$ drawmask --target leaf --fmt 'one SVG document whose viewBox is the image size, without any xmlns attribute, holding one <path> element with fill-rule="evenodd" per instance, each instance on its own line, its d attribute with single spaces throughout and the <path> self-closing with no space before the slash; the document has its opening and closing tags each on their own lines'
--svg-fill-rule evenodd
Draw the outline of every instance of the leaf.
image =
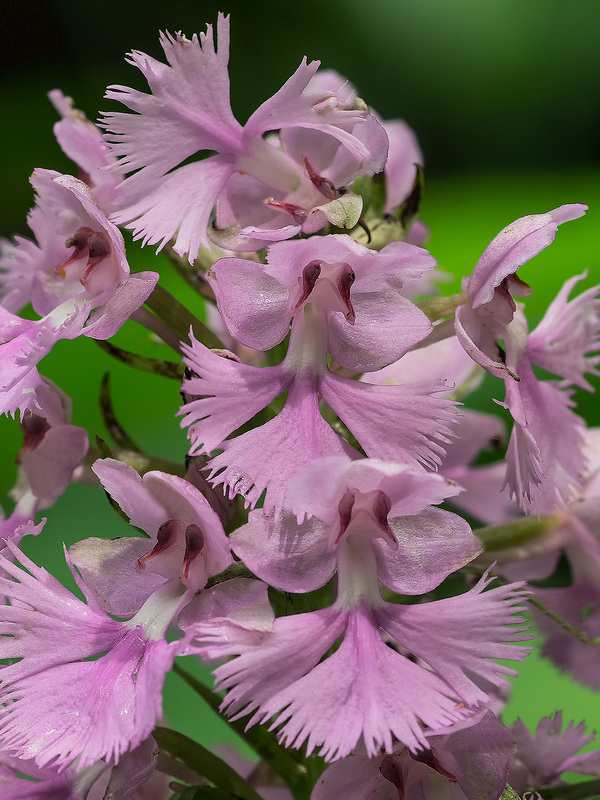
<svg viewBox="0 0 600 800">
<path fill-rule="evenodd" d="M 223 760 L 190 738 L 176 731 L 159 727 L 153 732 L 153 736 L 160 748 L 172 756 L 176 761 L 180 761 L 200 775 L 206 778 L 218 788 L 241 800 L 261 800 L 255 789 L 249 784 Z M 202 797 L 202 795 L 191 794 L 189 798 Z"/>
<path fill-rule="evenodd" d="M 100 453 L 100 458 L 112 458 L 112 450 L 108 444 L 100 435 L 96 435 L 96 443 Z"/>
<path fill-rule="evenodd" d="M 475 529 L 474 533 L 482 542 L 487 552 L 515 547 L 542 536 L 558 525 L 560 521 L 558 516 L 550 516 L 542 517 L 528 516 L 519 518 L 509 523 Z"/>
<path fill-rule="evenodd" d="M 99 340 L 95 340 L 100 347 L 111 356 L 131 367 L 139 370 L 179 381 L 183 380 L 184 368 L 184 364 L 144 356 L 127 351 L 112 344 L 107 341 Z"/>
<path fill-rule="evenodd" d="M 119 423 L 114 412 L 111 394 L 110 375 L 107 371 L 104 375 L 101 386 L 100 397 L 100 404 L 103 420 L 113 439 L 118 446 L 127 450 L 135 452 L 140 452 L 140 448 L 131 438 Z"/>
<path fill-rule="evenodd" d="M 192 266 L 186 258 L 182 258 L 172 249 L 171 245 L 167 245 L 163 251 L 169 261 L 182 278 L 196 291 L 203 297 L 214 303 L 215 299 L 214 293 L 205 277 L 205 275 L 220 256 L 216 256 L 204 248 L 202 246 Z"/>
</svg>

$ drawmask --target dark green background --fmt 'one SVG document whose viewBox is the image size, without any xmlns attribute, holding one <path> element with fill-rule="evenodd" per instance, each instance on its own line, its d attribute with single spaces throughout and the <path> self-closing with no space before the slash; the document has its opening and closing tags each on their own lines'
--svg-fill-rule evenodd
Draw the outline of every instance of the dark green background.
<svg viewBox="0 0 600 800">
<path fill-rule="evenodd" d="M 486 244 L 504 226 L 521 215 L 546 211 L 564 202 L 586 202 L 592 207 L 586 218 L 562 226 L 552 247 L 524 268 L 521 274 L 536 290 L 527 302 L 528 314 L 535 323 L 566 277 L 590 269 L 586 287 L 600 280 L 598 245 L 599 186 L 600 4 L 595 0 L 429 0 L 354 0 L 322 2 L 192 2 L 148 3 L 111 0 L 88 5 L 72 0 L 6 2 L 0 2 L 1 127 L 2 179 L 0 226 L 1 234 L 26 233 L 25 215 L 33 200 L 28 178 L 34 167 L 71 169 L 55 143 L 51 127 L 57 116 L 44 95 L 59 86 L 94 120 L 98 109 L 110 108 L 102 96 L 107 84 L 120 83 L 146 89 L 138 71 L 124 63 L 123 55 L 134 47 L 161 58 L 158 29 L 181 30 L 189 36 L 216 19 L 217 10 L 232 11 L 232 106 L 242 121 L 286 80 L 305 54 L 342 73 L 357 85 L 362 96 L 385 118 L 404 117 L 417 131 L 425 153 L 427 184 L 423 216 L 433 231 L 429 247 L 444 268 L 459 276 L 469 273 Z M 132 374 L 100 352 L 93 341 L 62 342 L 42 365 L 42 371 L 60 384 L 75 400 L 74 422 L 106 436 L 96 403 L 102 372 L 111 369 L 116 410 L 129 432 L 146 449 L 181 461 L 186 451 L 185 437 L 173 415 L 179 406 L 178 385 L 138 373 Z M 91 535 L 115 536 L 128 532 L 97 490 L 73 485 L 49 512 L 46 531 L 27 548 L 52 569 L 60 569 L 60 545 Z M 596 694 L 575 685 L 533 656 L 523 665 L 507 715 L 509 721 L 519 714 L 532 726 L 543 715 L 564 706 L 566 718 L 600 724 L 600 703 Z M 209 742 L 216 735 L 201 713 L 201 702 L 178 693 L 175 680 L 168 683 L 169 718 L 176 727 Z M 14 468 L 8 466 L 19 448 L 19 434 L 13 421 L 1 419 L 0 444 L 5 463 L 0 468 L 0 490 L 3 497 L 14 481 Z M 131 260 L 135 269 L 160 269 L 173 292 L 195 302 L 162 260 L 133 246 Z M 123 347 L 155 349 L 132 323 L 118 336 Z M 600 423 L 597 396 L 584 394 L 581 407 L 591 424 Z M 490 380 L 487 394 L 502 399 L 502 387 Z"/>
</svg>

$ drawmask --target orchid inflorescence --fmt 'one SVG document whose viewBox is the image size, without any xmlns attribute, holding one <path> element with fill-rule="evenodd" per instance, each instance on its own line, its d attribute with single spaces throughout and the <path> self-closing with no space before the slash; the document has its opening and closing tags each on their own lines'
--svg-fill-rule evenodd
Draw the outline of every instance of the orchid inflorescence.
<svg viewBox="0 0 600 800">
<path fill-rule="evenodd" d="M 229 18 L 222 15 L 199 36 L 161 35 L 166 64 L 135 50 L 128 59 L 148 80 L 149 93 L 113 85 L 105 95 L 129 110 L 106 113 L 96 127 L 57 89 L 49 94 L 61 118 L 54 128 L 59 144 L 78 169 L 79 178 L 37 168 L 31 179 L 37 198 L 27 220 L 33 236 L 3 243 L 0 252 L 0 411 L 19 418 L 24 435 L 13 512 L 0 522 L 0 659 L 0 785 L 2 798 L 154 798 L 232 798 L 492 800 L 561 785 L 564 770 L 600 778 L 600 750 L 576 754 L 593 740 L 583 725 L 563 727 L 561 712 L 542 719 L 534 736 L 519 721 L 509 729 L 500 720 L 514 666 L 532 650 L 525 616 L 528 605 L 545 637 L 543 655 L 593 689 L 600 689 L 600 435 L 577 415 L 572 392 L 600 373 L 600 287 L 577 289 L 585 274 L 568 279 L 536 329 L 529 331 L 522 299 L 532 292 L 517 271 L 552 243 L 560 225 L 583 216 L 587 206 L 575 203 L 515 220 L 490 242 L 457 296 L 441 297 L 435 260 L 423 247 L 429 231 L 418 217 L 424 162 L 415 135 L 404 122 L 382 122 L 340 75 L 307 61 L 241 126 L 229 104 Z M 88 336 L 130 365 L 181 380 L 181 422 L 191 442 L 185 463 L 173 464 L 102 441 L 90 448 L 86 429 L 71 425 L 71 399 L 38 372 L 38 364 L 59 340 Z M 20 550 L 21 538 L 40 534 L 52 506 L 72 481 L 92 482 L 137 531 L 135 536 L 82 539 L 64 553 L 81 596 L 73 593 Z M 161 687 L 173 668 L 256 749 L 262 768 L 209 753 L 166 726 Z M 121 226 L 165 253 L 199 295 L 188 309 L 161 287 L 157 271 L 130 272 Z M 129 318 L 146 327 L 179 354 L 178 363 L 137 356 L 108 343 Z M 469 396 L 488 372 L 495 380 L 499 416 L 468 410 Z M 193 655 L 211 664 L 220 698 L 175 664 L 175 658 Z M 502 447 L 506 420 L 512 425 L 504 460 L 481 455 Z"/>
</svg>

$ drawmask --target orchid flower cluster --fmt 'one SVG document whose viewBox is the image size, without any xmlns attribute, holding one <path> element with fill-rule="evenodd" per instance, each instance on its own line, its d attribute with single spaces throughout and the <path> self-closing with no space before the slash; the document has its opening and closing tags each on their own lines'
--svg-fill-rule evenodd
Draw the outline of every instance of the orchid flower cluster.
<svg viewBox="0 0 600 800">
<path fill-rule="evenodd" d="M 1 521 L 0 569 L 0 783 L 2 798 L 92 799 L 295 798 L 299 800 L 498 800 L 562 785 L 564 770 L 600 779 L 600 749 L 576 755 L 594 737 L 553 711 L 532 735 L 519 720 L 511 729 L 500 720 L 515 667 L 530 651 L 527 608 L 544 636 L 543 654 L 586 685 L 600 690 L 600 434 L 577 415 L 572 394 L 600 372 L 600 287 L 579 290 L 580 274 L 566 281 L 539 325 L 530 333 L 522 299 L 532 291 L 517 272 L 552 242 L 560 226 L 584 215 L 587 206 L 572 204 L 518 219 L 495 236 L 455 296 L 440 296 L 436 260 L 423 248 L 429 232 L 418 216 L 424 162 L 415 135 L 403 121 L 382 122 L 341 76 L 304 59 L 294 74 L 241 125 L 230 110 L 228 73 L 229 19 L 223 15 L 201 35 L 161 35 L 165 62 L 135 51 L 128 58 L 149 83 L 149 93 L 113 85 L 105 96 L 125 106 L 94 125 L 57 89 L 49 94 L 60 116 L 54 132 L 79 177 L 36 168 L 31 180 L 37 198 L 27 221 L 33 237 L 3 242 L 0 254 L 0 411 L 18 417 L 24 436 L 13 512 Z M 182 382 L 180 416 L 191 445 L 179 464 L 127 449 L 114 422 L 115 442 L 89 445 L 87 430 L 71 424 L 72 401 L 37 369 L 57 341 L 82 336 L 93 339 L 123 362 Z M 21 550 L 21 538 L 42 533 L 47 513 L 73 480 L 94 484 L 136 530 L 128 536 L 83 539 L 64 552 L 80 596 L 66 588 Z M 170 728 L 161 702 L 165 675 L 173 669 L 256 750 L 259 765 L 211 753 Z M 198 294 L 195 308 L 186 307 L 159 285 L 158 271 L 130 272 L 122 227 L 145 245 L 157 245 Z M 107 341 L 131 318 L 178 354 L 172 362 L 131 353 Z M 468 398 L 488 372 L 500 410 L 493 416 L 468 409 Z M 192 655 L 214 666 L 214 694 L 174 661 Z"/>
</svg>

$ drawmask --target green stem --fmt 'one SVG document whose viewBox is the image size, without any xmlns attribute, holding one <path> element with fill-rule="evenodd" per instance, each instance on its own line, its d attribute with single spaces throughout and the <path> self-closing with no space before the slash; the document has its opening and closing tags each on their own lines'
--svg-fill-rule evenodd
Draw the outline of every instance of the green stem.
<svg viewBox="0 0 600 800">
<path fill-rule="evenodd" d="M 181 733 L 166 728 L 158 727 L 153 731 L 153 736 L 162 751 L 169 755 L 174 761 L 187 767 L 193 774 L 189 775 L 197 786 L 197 780 L 192 779 L 194 774 L 207 779 L 211 783 L 226 792 L 241 800 L 262 800 L 255 789 L 224 761 L 198 743 Z M 163 765 L 167 770 L 169 766 L 168 759 L 163 759 Z"/>
<path fill-rule="evenodd" d="M 540 537 L 557 526 L 560 521 L 557 515 L 538 518 L 534 516 L 521 517 L 509 523 L 477 529 L 473 532 L 483 543 L 486 551 L 502 550 L 515 547 Z"/>
<path fill-rule="evenodd" d="M 145 303 L 159 319 L 166 323 L 180 341 L 189 342 L 189 333 L 190 327 L 196 339 L 210 349 L 223 349 L 223 345 L 217 336 L 173 296 L 161 286 L 157 285 Z"/>
<path fill-rule="evenodd" d="M 176 380 L 180 382 L 183 378 L 184 372 L 184 365 L 178 362 L 174 362 L 140 355 L 120 348 L 107 341 L 100 340 L 96 340 L 97 344 L 106 352 L 111 356 L 121 362 L 135 369 Z"/>
<path fill-rule="evenodd" d="M 163 251 L 171 264 L 179 274 L 186 282 L 190 286 L 203 297 L 215 303 L 215 298 L 214 293 L 210 285 L 204 276 L 212 266 L 221 256 L 212 254 L 202 248 L 201 249 L 193 265 L 191 265 L 187 259 L 182 258 L 174 251 L 170 245 L 167 245 Z"/>
<path fill-rule="evenodd" d="M 457 294 L 446 297 L 436 297 L 430 298 L 418 303 L 418 307 L 422 310 L 431 321 L 434 322 L 449 316 L 453 314 L 458 306 L 464 304 L 467 300 L 467 295 L 464 291 Z"/>
<path fill-rule="evenodd" d="M 207 785 L 208 781 L 191 768 L 164 752 L 160 752 L 159 755 L 156 769 L 164 774 L 177 779 L 184 784 L 195 786 Z"/>
<path fill-rule="evenodd" d="M 600 645 L 600 637 L 592 638 L 587 636 L 548 608 L 547 606 L 534 595 L 531 595 L 528 599 L 530 603 L 555 622 L 566 631 L 574 636 L 580 641 L 585 644 L 592 645 Z"/>
<path fill-rule="evenodd" d="M 236 731 L 274 771 L 285 781 L 296 800 L 309 800 L 313 782 L 304 763 L 305 759 L 299 751 L 293 753 L 287 750 L 277 743 L 274 736 L 263 728 L 255 727 L 246 731 L 246 722 L 238 720 L 226 720 L 232 729 Z M 220 698 L 207 687 L 177 664 L 172 669 L 178 675 L 194 690 L 221 719 L 223 718 L 219 711 L 220 703 Z"/>
<path fill-rule="evenodd" d="M 147 308 L 142 307 L 134 311 L 130 318 L 157 336 L 180 356 L 180 339 L 172 329 L 162 320 L 150 312 Z"/>
</svg>

